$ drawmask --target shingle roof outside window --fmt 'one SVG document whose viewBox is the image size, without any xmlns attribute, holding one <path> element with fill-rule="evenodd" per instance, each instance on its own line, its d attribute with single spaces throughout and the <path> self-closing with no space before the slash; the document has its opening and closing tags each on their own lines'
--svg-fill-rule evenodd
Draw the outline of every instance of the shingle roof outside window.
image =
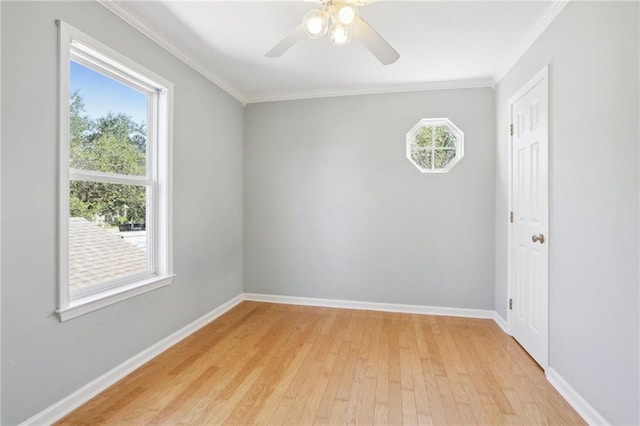
<svg viewBox="0 0 640 426">
<path fill-rule="evenodd" d="M 84 218 L 75 217 L 69 219 L 69 268 L 70 286 L 72 290 L 102 283 L 127 276 L 146 272 L 147 268 L 146 250 L 126 240 L 115 230 L 105 229 Z"/>
</svg>

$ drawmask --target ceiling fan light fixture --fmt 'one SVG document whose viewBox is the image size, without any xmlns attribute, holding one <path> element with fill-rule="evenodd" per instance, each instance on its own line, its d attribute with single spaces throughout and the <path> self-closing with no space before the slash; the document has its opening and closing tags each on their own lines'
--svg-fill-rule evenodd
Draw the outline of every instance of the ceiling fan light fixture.
<svg viewBox="0 0 640 426">
<path fill-rule="evenodd" d="M 365 4 L 366 0 L 313 0 L 320 3 L 322 9 L 309 10 L 304 16 L 302 24 L 297 26 L 265 54 L 266 58 L 278 58 L 295 44 L 307 36 L 313 39 L 319 39 L 329 32 L 332 45 L 339 46 L 349 43 L 353 38 L 360 43 L 384 65 L 388 65 L 397 61 L 401 55 L 359 15 L 359 7 Z"/>
<path fill-rule="evenodd" d="M 309 37 L 315 39 L 323 37 L 326 33 L 328 28 L 328 18 L 326 14 L 323 10 L 313 9 L 308 12 L 304 15 L 303 22 L 303 26 L 304 30 Z"/>
<path fill-rule="evenodd" d="M 339 23 L 345 25 L 349 25 L 353 23 L 357 19 L 358 15 L 358 9 L 356 5 L 347 3 L 342 3 L 337 6 L 335 13 L 335 20 Z"/>
<path fill-rule="evenodd" d="M 346 44 L 350 42 L 352 38 L 351 33 L 347 30 L 346 26 L 340 23 L 335 23 L 332 27 L 330 32 L 331 36 L 331 41 L 333 45 L 340 46 Z"/>
</svg>

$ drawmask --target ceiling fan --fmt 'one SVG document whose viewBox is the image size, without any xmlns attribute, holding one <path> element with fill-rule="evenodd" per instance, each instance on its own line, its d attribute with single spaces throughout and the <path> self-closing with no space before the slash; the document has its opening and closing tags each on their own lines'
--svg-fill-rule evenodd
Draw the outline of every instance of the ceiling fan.
<svg viewBox="0 0 640 426">
<path fill-rule="evenodd" d="M 322 9 L 312 9 L 304 15 L 302 23 L 287 34 L 284 38 L 265 54 L 266 58 L 278 58 L 295 44 L 306 36 L 315 39 L 321 38 L 328 32 L 330 33 L 331 41 L 336 46 L 344 45 L 354 39 L 361 43 L 384 65 L 392 64 L 400 57 L 399 53 L 366 22 L 359 14 L 358 7 L 364 5 L 356 0 L 321 0 Z"/>
</svg>

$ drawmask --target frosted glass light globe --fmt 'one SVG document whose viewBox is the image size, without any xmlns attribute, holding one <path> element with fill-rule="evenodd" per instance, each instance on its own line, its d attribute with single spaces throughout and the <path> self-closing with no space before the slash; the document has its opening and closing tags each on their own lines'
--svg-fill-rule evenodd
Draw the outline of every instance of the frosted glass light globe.
<svg viewBox="0 0 640 426">
<path fill-rule="evenodd" d="M 356 20 L 358 16 L 358 11 L 357 6 L 349 4 L 340 4 L 336 10 L 335 15 L 336 21 L 341 24 L 348 25 L 352 24 Z"/>
<path fill-rule="evenodd" d="M 331 40 L 333 44 L 337 46 L 346 44 L 351 41 L 351 35 L 348 31 L 345 25 L 339 23 L 335 23 L 331 30 Z"/>
<path fill-rule="evenodd" d="M 320 10 L 314 9 L 306 13 L 303 19 L 303 27 L 305 31 L 308 36 L 315 39 L 323 36 L 326 34 L 328 27 L 328 20 L 326 14 Z"/>
</svg>

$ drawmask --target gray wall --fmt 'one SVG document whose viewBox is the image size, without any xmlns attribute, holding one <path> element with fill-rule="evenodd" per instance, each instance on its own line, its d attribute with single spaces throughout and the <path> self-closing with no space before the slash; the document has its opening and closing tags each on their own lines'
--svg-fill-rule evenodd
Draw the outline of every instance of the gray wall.
<svg viewBox="0 0 640 426">
<path fill-rule="evenodd" d="M 507 142 L 507 101 L 518 89 L 546 64 L 550 64 L 550 365 L 609 421 L 618 424 L 640 424 L 639 403 L 639 281 L 638 270 L 639 166 L 638 3 L 609 3 L 571 2 L 502 81 L 496 89 L 497 126 L 496 249 L 496 310 L 506 318 Z"/>
<path fill-rule="evenodd" d="M 11 3 L 2 1 L 2 261 L 2 424 L 15 424 L 49 406 L 132 356 L 242 292 L 242 166 L 243 108 L 238 102 L 95 2 L 53 3 Z M 60 18 L 167 78 L 175 83 L 174 178 L 174 267 L 177 277 L 172 285 L 62 323 L 55 318 L 56 298 L 57 119 L 56 18 Z"/>
<path fill-rule="evenodd" d="M 248 105 L 245 112 L 244 183 L 244 239 L 245 291 L 282 295 L 470 308 L 494 309 L 494 192 L 495 182 L 494 103 L 493 90 L 486 88 L 329 98 Z M 421 174 L 405 157 L 405 134 L 424 117 L 448 117 L 465 133 L 465 156 L 448 174 Z"/>
</svg>

